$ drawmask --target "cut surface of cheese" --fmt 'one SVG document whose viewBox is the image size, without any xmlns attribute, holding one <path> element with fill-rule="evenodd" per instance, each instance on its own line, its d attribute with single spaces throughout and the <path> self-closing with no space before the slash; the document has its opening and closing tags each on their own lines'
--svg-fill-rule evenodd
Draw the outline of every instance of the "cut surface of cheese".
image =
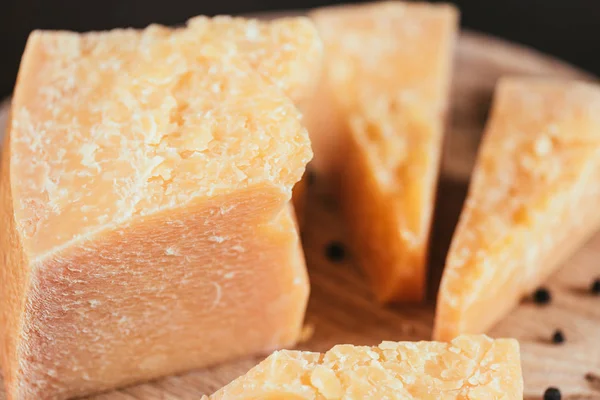
<svg viewBox="0 0 600 400">
<path fill-rule="evenodd" d="M 292 193 L 292 197 L 293 205 L 299 228 L 301 229 L 303 227 L 306 215 L 307 193 L 308 179 L 305 174 L 301 179 L 294 187 Z"/>
<path fill-rule="evenodd" d="M 421 3 L 386 2 L 358 6 L 325 8 L 311 14 L 323 38 L 326 55 L 326 70 L 330 93 L 341 114 L 334 117 L 339 129 L 310 132 L 316 161 L 325 156 L 334 183 L 340 181 L 340 201 L 355 255 L 371 280 L 376 297 L 381 301 L 419 301 L 425 297 L 427 250 L 437 182 L 454 42 L 456 37 L 458 13 L 453 6 Z M 337 143 L 343 150 L 333 149 L 332 142 Z M 338 155 L 327 155 L 332 150 Z"/>
<path fill-rule="evenodd" d="M 310 143 L 293 100 L 301 101 L 312 88 L 311 75 L 318 76 L 320 44 L 316 31 L 308 19 L 293 19 L 268 23 L 229 18 L 197 19 L 177 31 L 153 25 L 143 31 L 121 30 L 80 35 L 67 32 L 34 32 L 27 43 L 12 104 L 12 112 L 2 157 L 1 183 L 0 298 L 3 367 L 8 399 L 67 398 L 226 360 L 234 357 L 293 345 L 299 336 L 308 295 L 308 281 L 290 203 L 292 187 L 299 180 L 311 156 Z"/>
<path fill-rule="evenodd" d="M 337 345 L 324 354 L 294 351 L 278 351 L 244 375 L 211 396 L 209 400 L 273 400 L 277 399 L 312 400 L 355 400 L 370 399 L 427 400 L 452 399 L 487 400 L 494 399 L 521 400 L 523 395 L 523 385 L 518 341 L 510 339 L 493 340 L 484 335 L 476 336 L 461 336 L 449 343 L 435 342 L 384 342 L 375 347 L 344 345 Z"/>
<path fill-rule="evenodd" d="M 526 78 L 507 78 L 499 82 L 468 194 L 449 251 L 438 297 L 434 337 L 445 341 L 459 334 L 485 332 L 509 311 L 526 294 L 536 287 L 600 226 L 600 215 L 597 211 L 597 203 L 600 198 L 600 87 L 594 84 Z"/>
</svg>

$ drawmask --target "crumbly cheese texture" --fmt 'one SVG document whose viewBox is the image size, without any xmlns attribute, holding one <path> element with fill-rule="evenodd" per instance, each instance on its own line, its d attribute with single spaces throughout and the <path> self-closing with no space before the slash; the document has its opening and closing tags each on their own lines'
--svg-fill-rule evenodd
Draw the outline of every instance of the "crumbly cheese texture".
<svg viewBox="0 0 600 400">
<path fill-rule="evenodd" d="M 280 20 L 270 23 L 224 17 L 212 19 L 198 17 L 179 30 L 154 25 L 142 31 L 120 30 L 83 34 L 36 31 L 30 36 L 20 69 L 3 155 L 0 251 L 5 262 L 0 269 L 4 373 L 9 399 L 66 398 L 221 361 L 237 356 L 292 345 L 299 336 L 308 293 L 308 283 L 292 211 L 288 205 L 293 185 L 299 180 L 311 155 L 310 143 L 295 104 L 309 96 L 320 67 L 321 44 L 312 23 L 305 18 Z"/>
<path fill-rule="evenodd" d="M 458 334 L 484 332 L 497 322 L 527 293 L 535 288 L 600 226 L 600 216 L 596 210 L 600 192 L 600 89 L 599 85 L 570 81 L 557 81 L 529 78 L 505 78 L 498 84 L 492 109 L 478 157 L 469 191 L 448 255 L 438 298 L 434 336 L 444 341 Z"/>
<path fill-rule="evenodd" d="M 206 18 L 192 19 L 188 28 L 174 31 L 155 25 L 142 32 L 131 30 L 78 35 L 73 33 L 35 32 L 30 39 L 20 78 L 21 86 L 15 95 L 11 121 L 13 157 L 10 164 L 20 175 L 13 183 L 14 195 L 21 200 L 14 205 L 32 250 L 43 254 L 61 243 L 93 231 L 111 222 L 178 206 L 200 196 L 213 196 L 264 182 L 272 182 L 286 192 L 297 182 L 311 156 L 305 132 L 300 126 L 294 104 L 275 87 L 266 83 L 249 65 L 257 63 L 270 78 L 291 93 L 298 92 L 314 60 L 293 60 L 294 54 L 304 54 L 305 45 L 298 39 L 299 44 L 285 40 L 296 32 L 306 41 L 318 42 L 309 22 L 292 20 L 286 30 L 277 24 L 273 34 L 265 29 L 270 25 L 218 17 L 212 24 Z M 54 226 L 63 218 L 79 219 L 81 224 L 66 227 L 60 236 L 47 235 L 45 228 Z M 61 143 L 67 144 L 53 153 L 43 147 Z M 253 142 L 247 146 L 243 134 L 251 136 Z M 267 57 L 262 62 L 261 53 L 280 55 Z M 247 41 L 255 34 L 262 40 Z M 297 75 L 289 72 L 301 68 Z"/>
<path fill-rule="evenodd" d="M 424 298 L 426 282 L 426 257 L 442 144 L 444 123 L 454 46 L 457 30 L 458 11 L 452 6 L 443 4 L 386 2 L 366 5 L 328 8 L 316 11 L 311 15 L 322 35 L 326 52 L 326 98 L 333 98 L 338 110 L 332 112 L 322 104 L 315 107 L 330 115 L 330 124 L 338 129 L 311 130 L 316 166 L 324 169 L 334 182 L 340 181 L 340 200 L 356 256 L 371 278 L 376 296 L 380 301 L 418 301 Z"/>
<path fill-rule="evenodd" d="M 523 386 L 518 342 L 510 339 L 493 340 L 481 334 L 481 336 L 461 336 L 449 343 L 433 342 L 384 342 L 375 347 L 339 345 L 324 354 L 294 351 L 278 351 L 244 375 L 211 396 L 209 400 L 291 399 L 300 400 L 359 400 L 363 399 L 434 400 L 479 400 L 522 400 Z"/>
</svg>

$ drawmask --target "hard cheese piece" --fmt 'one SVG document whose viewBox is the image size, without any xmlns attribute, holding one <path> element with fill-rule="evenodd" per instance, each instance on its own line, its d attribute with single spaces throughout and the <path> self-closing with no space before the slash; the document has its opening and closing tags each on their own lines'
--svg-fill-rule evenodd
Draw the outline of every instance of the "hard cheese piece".
<svg viewBox="0 0 600 400">
<path fill-rule="evenodd" d="M 303 228 L 306 215 L 307 192 L 308 178 L 304 174 L 300 181 L 294 186 L 292 194 L 293 205 L 299 228 Z"/>
<path fill-rule="evenodd" d="M 245 61 L 266 78 L 272 81 L 301 108 L 311 101 L 318 84 L 323 62 L 323 48 L 314 25 L 307 18 L 286 18 L 276 19 L 268 23 L 257 20 L 222 16 L 211 18 L 200 16 L 188 21 L 187 28 L 178 30 L 175 34 L 179 40 L 187 41 L 193 52 L 200 52 L 204 55 L 212 54 L 221 57 L 243 57 Z M 162 31 L 164 35 L 173 35 L 168 28 L 153 25 L 152 29 Z"/>
<path fill-rule="evenodd" d="M 510 339 L 493 340 L 481 334 L 481 336 L 461 336 L 450 343 L 432 342 L 384 342 L 376 347 L 337 345 L 325 354 L 294 351 L 278 351 L 250 371 L 210 397 L 211 400 L 275 399 L 320 400 L 400 399 L 404 400 L 453 399 L 488 400 L 492 399 L 521 400 L 523 395 L 523 386 L 518 342 Z"/>
<path fill-rule="evenodd" d="M 320 47 L 315 29 L 304 19 L 265 25 L 237 19 L 200 20 L 173 32 L 161 27 L 80 35 L 64 32 L 34 32 L 30 38 L 23 59 L 12 104 L 12 114 L 4 148 L 1 178 L 0 293 L 3 371 L 9 399 L 66 398 L 213 363 L 243 355 L 293 345 L 299 336 L 308 294 L 307 276 L 289 203 L 292 187 L 300 178 L 311 155 L 308 136 L 300 123 L 300 115 L 286 93 L 298 100 L 316 63 L 303 53 L 318 54 Z"/>
<path fill-rule="evenodd" d="M 600 215 L 597 211 L 597 203 L 600 198 L 600 87 L 591 84 L 520 78 L 502 80 L 497 88 L 491 115 L 477 161 L 468 195 L 448 254 L 438 299 L 434 337 L 447 340 L 459 334 L 485 332 L 517 304 L 520 298 L 538 285 L 600 226 Z"/>
<path fill-rule="evenodd" d="M 341 182 L 340 200 L 356 256 L 372 280 L 376 296 L 381 301 L 418 301 L 424 298 L 426 278 L 426 256 L 437 181 L 453 48 L 457 29 L 457 11 L 450 5 L 390 2 L 371 5 L 318 10 L 312 15 L 325 43 L 328 80 L 339 108 L 343 111 L 347 131 L 335 138 L 328 136 L 329 132 L 314 131 L 312 135 L 316 161 L 328 150 L 331 140 L 340 142 L 343 150 L 335 161 Z"/>
</svg>

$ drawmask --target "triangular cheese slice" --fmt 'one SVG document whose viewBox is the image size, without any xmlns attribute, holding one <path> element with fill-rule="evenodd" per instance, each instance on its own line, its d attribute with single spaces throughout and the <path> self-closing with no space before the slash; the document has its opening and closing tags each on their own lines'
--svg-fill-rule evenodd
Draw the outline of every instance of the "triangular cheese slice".
<svg viewBox="0 0 600 400">
<path fill-rule="evenodd" d="M 361 400 L 365 399 L 416 400 L 486 400 L 493 399 L 522 400 L 523 386 L 518 342 L 510 339 L 493 340 L 483 335 L 479 336 L 462 336 L 449 343 L 433 342 L 384 342 L 375 347 L 344 345 L 335 346 L 325 354 L 294 351 L 278 351 L 257 366 L 210 397 L 210 400 L 273 400 L 277 399 L 310 400 Z"/>
<path fill-rule="evenodd" d="M 517 304 L 520 299 L 546 279 L 554 270 L 600 226 L 600 213 L 596 210 L 600 196 L 600 89 L 597 85 L 567 81 L 556 81 L 528 78 L 507 78 L 499 83 L 467 198 L 448 255 L 438 298 L 434 336 L 444 341 L 459 334 L 485 332 Z"/>
<path fill-rule="evenodd" d="M 30 37 L 21 63 L 3 155 L 0 179 L 0 324 L 2 331 L 2 369 L 9 399 L 68 398 L 294 344 L 300 335 L 309 289 L 305 266 L 289 202 L 293 185 L 299 180 L 311 155 L 310 143 L 293 100 L 306 98 L 318 73 L 321 44 L 312 23 L 305 18 L 268 23 L 229 18 L 203 19 L 192 20 L 188 27 L 175 30 L 154 26 L 143 31 L 121 30 L 84 34 L 36 31 Z"/>
<path fill-rule="evenodd" d="M 323 38 L 326 55 L 326 80 L 321 97 L 334 105 L 315 102 L 316 115 L 328 114 L 333 122 L 324 125 L 327 130 L 308 122 L 315 155 L 315 166 L 330 176 L 334 186 L 340 185 L 340 201 L 352 244 L 354 254 L 372 281 L 376 297 L 381 301 L 418 301 L 424 298 L 426 282 L 426 257 L 438 175 L 454 43 L 457 31 L 457 10 L 452 6 L 421 3 L 388 2 L 356 6 L 325 8 L 311 14 Z"/>
</svg>

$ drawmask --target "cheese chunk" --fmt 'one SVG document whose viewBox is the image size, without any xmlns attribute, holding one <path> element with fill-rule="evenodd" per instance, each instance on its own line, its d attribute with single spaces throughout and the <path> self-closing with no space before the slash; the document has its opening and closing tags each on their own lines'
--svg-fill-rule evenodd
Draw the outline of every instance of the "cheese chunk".
<svg viewBox="0 0 600 400">
<path fill-rule="evenodd" d="M 475 167 L 470 188 L 448 255 L 438 298 L 434 336 L 445 341 L 459 334 L 485 332 L 517 304 L 521 297 L 539 285 L 578 247 L 600 226 L 600 215 L 597 211 L 597 203 L 600 198 L 600 87 L 593 84 L 525 78 L 506 78 L 498 84 L 491 113 Z"/>
<path fill-rule="evenodd" d="M 486 400 L 495 399 L 520 400 L 524 397 L 518 341 L 510 339 L 493 340 L 483 335 L 479 336 L 461 336 L 450 343 L 432 342 L 384 342 L 375 347 L 344 345 L 335 346 L 325 354 L 294 351 L 278 351 L 247 373 L 211 396 L 209 400 L 273 400 L 277 399 L 312 400 L 354 400 L 373 399 L 424 400 L 455 399 Z"/>
<path fill-rule="evenodd" d="M 27 43 L 12 104 L 12 113 L 2 157 L 0 223 L 0 301 L 2 337 L 2 363 L 8 399 L 67 398 L 218 362 L 240 356 L 293 345 L 299 337 L 309 289 L 305 267 L 289 202 L 293 185 L 299 180 L 311 155 L 309 140 L 293 102 L 307 97 L 318 71 L 321 45 L 313 25 L 306 19 L 293 19 L 266 24 L 232 18 L 199 19 L 176 31 L 155 25 L 143 31 L 125 30 L 80 35 L 67 32 L 34 32 Z"/>
<path fill-rule="evenodd" d="M 425 297 L 427 250 L 437 182 L 454 42 L 457 30 L 457 10 L 451 6 L 416 3 L 387 2 L 375 4 L 318 10 L 312 16 L 324 40 L 329 89 L 342 118 L 334 112 L 330 115 L 338 129 L 310 131 L 317 165 L 326 163 L 325 169 L 341 186 L 340 201 L 355 255 L 371 280 L 376 297 L 381 301 L 419 301 Z"/>
<path fill-rule="evenodd" d="M 308 198 L 308 187 L 310 178 L 306 172 L 302 177 L 300 181 L 294 186 L 292 193 L 292 202 L 299 228 L 300 230 L 304 227 L 306 218 Z"/>
</svg>

